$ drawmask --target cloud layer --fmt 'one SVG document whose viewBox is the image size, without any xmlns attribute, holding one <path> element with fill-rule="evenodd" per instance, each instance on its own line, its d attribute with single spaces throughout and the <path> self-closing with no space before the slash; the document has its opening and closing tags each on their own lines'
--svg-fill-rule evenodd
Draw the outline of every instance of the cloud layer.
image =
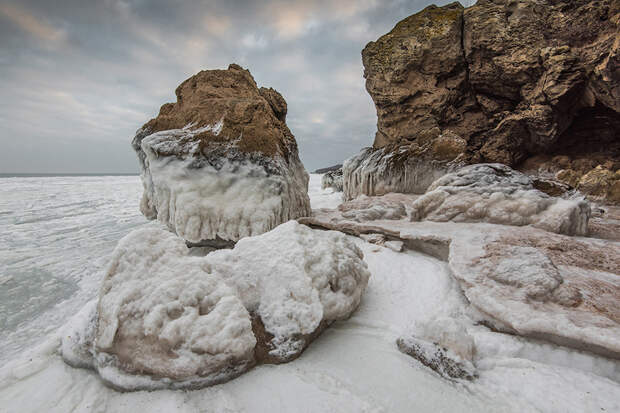
<svg viewBox="0 0 620 413">
<path fill-rule="evenodd" d="M 301 157 L 308 171 L 337 163 L 372 143 L 376 126 L 376 117 L 372 101 L 365 91 L 360 52 L 366 43 L 389 31 L 398 21 L 426 6 L 430 1 L 409 0 L 276 0 L 262 1 L 212 0 L 189 2 L 162 0 L 102 0 L 97 2 L 32 0 L 0 1 L 0 145 L 0 172 L 136 172 L 137 164 L 129 143 L 136 129 L 156 114 L 161 104 L 174 100 L 174 90 L 180 82 L 202 69 L 225 68 L 232 61 L 250 69 L 259 85 L 276 88 L 286 98 L 289 108 L 287 121 L 299 144 Z"/>
</svg>

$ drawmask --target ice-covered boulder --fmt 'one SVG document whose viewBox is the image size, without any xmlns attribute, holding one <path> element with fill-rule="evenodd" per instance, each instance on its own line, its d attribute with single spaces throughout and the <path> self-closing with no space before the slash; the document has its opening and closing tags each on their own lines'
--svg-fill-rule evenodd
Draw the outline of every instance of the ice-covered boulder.
<svg viewBox="0 0 620 413">
<path fill-rule="evenodd" d="M 343 172 L 341 168 L 335 170 L 329 171 L 324 174 L 321 179 L 321 185 L 322 189 L 333 188 L 337 192 L 343 192 Z"/>
<path fill-rule="evenodd" d="M 62 356 L 72 366 L 94 368 L 107 383 L 122 390 L 201 387 L 229 380 L 244 372 L 257 363 L 276 363 L 288 361 L 298 356 L 319 333 L 333 321 L 348 318 L 357 307 L 368 282 L 369 274 L 361 251 L 342 233 L 313 230 L 294 221 L 290 221 L 265 234 L 240 240 L 232 250 L 220 250 L 204 256 L 194 256 L 181 238 L 158 227 L 136 230 L 121 240 L 114 252 L 101 288 L 98 303 L 79 314 L 63 335 Z"/>
<path fill-rule="evenodd" d="M 422 148 L 415 144 L 410 145 L 377 149 L 365 148 L 357 154 L 345 161 L 343 167 L 343 197 L 345 201 L 353 199 L 361 195 L 375 196 L 382 195 L 392 192 L 422 194 L 432 182 L 461 165 L 457 157 L 448 161 L 435 159 L 431 159 L 425 153 L 433 150 L 426 147 Z"/>
<path fill-rule="evenodd" d="M 571 235 L 586 235 L 590 211 L 589 203 L 581 200 L 568 200 L 552 197 L 534 188 L 531 178 L 502 164 L 477 164 L 464 167 L 455 172 L 447 174 L 432 183 L 425 194 L 414 201 L 411 214 L 412 221 L 426 220 L 440 222 L 487 222 L 497 224 L 520 226 L 530 225 L 553 232 Z"/>
<path fill-rule="evenodd" d="M 296 141 L 285 123 L 287 105 L 282 96 L 274 89 L 258 88 L 250 72 L 232 63 L 227 70 L 214 70 L 202 71 L 182 83 L 176 90 L 177 102 L 163 105 L 158 116 L 145 124 L 136 134 L 132 143 L 141 164 L 144 191 L 140 209 L 147 218 L 161 221 L 185 240 L 194 243 L 219 244 L 223 241 L 236 241 L 243 237 L 261 234 L 284 222 L 311 213 L 307 191 L 308 175 L 299 159 Z"/>
</svg>

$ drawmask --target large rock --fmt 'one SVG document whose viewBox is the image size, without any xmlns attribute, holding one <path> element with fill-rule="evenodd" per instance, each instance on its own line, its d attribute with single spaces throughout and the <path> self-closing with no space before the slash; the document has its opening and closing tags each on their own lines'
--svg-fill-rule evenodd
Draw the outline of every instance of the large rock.
<svg viewBox="0 0 620 413">
<path fill-rule="evenodd" d="M 201 387 L 230 380 L 258 363 L 280 363 L 294 359 L 333 321 L 347 319 L 358 306 L 370 276 L 361 252 L 353 242 L 340 233 L 313 230 L 294 221 L 290 221 L 265 234 L 240 240 L 232 250 L 220 250 L 202 257 L 193 255 L 182 239 L 160 228 L 147 228 L 134 231 L 121 240 L 114 252 L 101 288 L 97 305 L 86 309 L 63 336 L 62 354 L 70 365 L 94 368 L 107 383 L 122 390 Z"/>
<path fill-rule="evenodd" d="M 497 224 L 521 226 L 530 225 L 553 232 L 571 235 L 587 235 L 589 218 L 591 213 L 588 202 L 579 200 L 567 200 L 550 196 L 534 188 L 533 182 L 529 177 L 502 164 L 476 164 L 464 167 L 453 173 L 447 174 L 430 185 L 426 193 L 413 202 L 411 216 L 412 221 L 428 220 L 442 222 L 486 222 Z"/>
<path fill-rule="evenodd" d="M 362 179 L 350 179 L 345 168 L 345 192 L 379 196 L 382 180 L 401 192 L 424 192 L 411 184 L 411 176 L 394 185 L 395 178 L 408 162 L 432 161 L 429 167 L 442 169 L 442 165 L 457 160 L 465 163 L 496 162 L 518 167 L 535 154 L 563 155 L 573 164 L 579 164 L 579 159 L 620 160 L 620 35 L 620 3 L 614 0 L 541 0 L 479 0 L 475 6 L 465 9 L 457 2 L 443 7 L 430 6 L 398 23 L 393 30 L 366 46 L 362 52 L 367 89 L 376 105 L 378 120 L 373 150 L 377 155 L 366 153 L 365 158 L 394 156 L 400 159 L 375 176 L 373 185 L 369 185 Z M 402 160 L 403 151 L 417 161 Z"/>
<path fill-rule="evenodd" d="M 311 213 L 307 190 L 308 176 L 299 159 L 297 145 L 285 122 L 287 106 L 281 95 L 273 89 L 258 88 L 250 72 L 232 63 L 227 70 L 210 70 L 201 72 L 183 82 L 176 90 L 177 102 L 163 105 L 158 116 L 145 124 L 131 141 L 141 163 L 144 188 L 141 210 L 147 218 L 159 220 L 187 241 L 219 244 L 223 241 L 236 241 L 241 238 L 266 232 L 281 223 Z"/>
</svg>

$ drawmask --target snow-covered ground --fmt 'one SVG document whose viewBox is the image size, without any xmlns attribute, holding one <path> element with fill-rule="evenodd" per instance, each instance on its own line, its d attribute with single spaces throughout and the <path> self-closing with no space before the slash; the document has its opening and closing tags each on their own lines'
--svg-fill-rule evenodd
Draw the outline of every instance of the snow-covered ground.
<svg viewBox="0 0 620 413">
<path fill-rule="evenodd" d="M 120 393 L 105 387 L 94 372 L 67 366 L 57 355 L 58 327 L 98 292 L 102 269 L 117 240 L 136 227 L 146 223 L 137 211 L 141 187 L 138 177 L 111 177 L 103 178 L 58 178 L 0 179 L 1 254 L 0 259 L 0 329 L 0 412 L 134 412 L 139 409 L 150 412 L 293 412 L 531 411 L 584 412 L 620 411 L 620 363 L 553 345 L 492 332 L 479 325 L 467 330 L 474 337 L 479 378 L 472 382 L 450 382 L 398 350 L 394 341 L 416 323 L 422 323 L 438 316 L 457 314 L 465 310 L 464 299 L 444 262 L 415 252 L 399 253 L 355 239 L 362 250 L 372 275 L 358 311 L 350 319 L 330 326 L 297 360 L 286 364 L 260 366 L 230 382 L 200 390 Z M 320 190 L 320 175 L 311 174 L 309 193 L 313 209 L 339 205 L 341 193 Z"/>
</svg>

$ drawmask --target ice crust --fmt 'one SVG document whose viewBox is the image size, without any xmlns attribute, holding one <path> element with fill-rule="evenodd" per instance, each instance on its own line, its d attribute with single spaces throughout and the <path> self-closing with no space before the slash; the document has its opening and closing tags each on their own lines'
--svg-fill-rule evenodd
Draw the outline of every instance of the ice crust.
<svg viewBox="0 0 620 413">
<path fill-rule="evenodd" d="M 140 209 L 147 218 L 159 220 L 185 240 L 196 243 L 202 241 L 220 239 L 228 241 L 236 241 L 243 237 L 265 233 L 283 222 L 310 214 L 310 205 L 307 193 L 308 175 L 296 155 L 291 155 L 286 159 L 279 155 L 270 158 L 259 154 L 243 154 L 231 146 L 221 153 L 204 155 L 195 136 L 207 130 L 215 134 L 222 126 L 215 124 L 192 130 L 190 124 L 186 128 L 157 132 L 143 138 L 140 145 L 145 158 L 141 160 L 144 191 Z M 157 156 L 160 152 L 182 154 L 175 156 Z"/>
<path fill-rule="evenodd" d="M 464 167 L 456 172 L 447 174 L 432 183 L 425 194 L 414 201 L 410 218 L 414 221 L 426 220 L 440 222 L 487 222 L 496 224 L 520 226 L 531 225 L 548 231 L 570 235 L 586 235 L 590 211 L 589 204 L 583 200 L 568 200 L 551 197 L 535 189 L 530 178 L 502 164 L 477 164 Z"/>
<path fill-rule="evenodd" d="M 407 250 L 401 253 L 356 239 L 372 274 L 360 306 L 346 323 L 334 325 L 294 362 L 277 366 L 260 366 L 227 383 L 194 391 L 169 390 L 120 392 L 105 386 L 96 374 L 67 366 L 57 354 L 61 334 L 54 323 L 43 317 L 33 328 L 20 323 L 20 334 L 33 334 L 36 348 L 17 340 L 15 335 L 3 335 L 3 356 L 8 356 L 0 365 L 0 410 L 11 412 L 87 413 L 92 412 L 134 413 L 138 411 L 198 413 L 213 412 L 360 412 L 435 412 L 439 411 L 506 412 L 538 411 L 564 413 L 571 412 L 620 411 L 620 363 L 597 355 L 510 334 L 500 334 L 480 325 L 466 327 L 475 343 L 474 360 L 478 375 L 475 380 L 450 382 L 398 350 L 394 341 L 405 333 L 419 333 L 406 327 L 412 322 L 425 324 L 436 316 L 452 316 L 455 309 L 465 309 L 467 303 L 446 264 L 429 256 Z M 138 200 L 134 195 L 141 184 L 137 178 L 104 178 L 110 197 L 101 197 L 106 192 L 91 179 L 72 178 L 0 180 L 0 186 L 8 197 L 0 197 L 4 211 L 30 211 L 7 204 L 23 187 L 31 197 L 57 181 L 65 196 L 46 197 L 45 209 L 48 213 L 71 196 L 77 201 L 99 200 L 97 208 L 74 206 L 88 213 L 76 218 L 83 225 L 62 234 L 60 229 L 73 227 L 73 221 L 58 220 L 30 232 L 11 232 L 12 238 L 18 233 L 33 261 L 20 260 L 19 265 L 39 265 L 61 276 L 60 263 L 73 270 L 66 275 L 81 277 L 80 289 L 49 310 L 57 320 L 65 320 L 95 294 L 100 282 L 100 264 L 91 258 L 98 254 L 105 260 L 121 236 L 131 230 L 131 224 L 142 224 L 143 219 L 136 215 Z M 486 231 L 494 225 L 389 221 L 402 226 L 404 231 L 415 232 L 409 226 L 442 228 L 436 232 L 444 237 L 467 234 L 476 226 Z M 312 175 L 311 201 L 323 206 L 334 194 L 320 189 L 320 175 Z M 87 230 L 94 222 L 101 222 L 96 231 L 98 238 L 108 230 L 107 243 L 88 244 L 93 241 L 92 232 Z M 555 235 L 527 227 L 505 229 L 518 237 L 531 232 Z M 5 260 L 14 257 L 15 249 L 6 247 L 5 252 Z M 125 180 L 129 186 L 126 194 L 117 194 Z M 57 237 L 65 248 L 51 249 Z M 19 354 L 5 352 L 14 345 L 21 349 Z M 37 255 L 31 255 L 34 240 L 43 244 L 36 244 Z M 466 240 L 459 253 L 468 252 Z M 110 221 L 109 216 L 117 216 L 121 222 Z M 1 216 L 10 222 L 12 214 Z M 49 225 L 59 221 L 62 228 Z M 137 376 L 128 376 L 128 380 L 137 381 Z M 617 244 L 607 244 L 609 252 Z M 68 239 L 74 248 L 66 249 Z M 34 301 L 23 301 L 33 307 Z M 90 305 L 96 309 L 96 300 Z"/>
<path fill-rule="evenodd" d="M 452 166 L 436 161 L 418 158 L 414 156 L 399 156 L 399 152 L 391 152 L 385 149 L 364 148 L 361 152 L 346 160 L 343 165 L 343 200 L 350 200 L 362 195 L 373 196 L 386 194 L 391 192 L 423 194 L 430 184 L 450 170 Z"/>
<path fill-rule="evenodd" d="M 343 172 L 341 167 L 339 169 L 325 173 L 322 177 L 321 182 L 321 189 L 333 188 L 337 192 L 343 192 Z"/>
<path fill-rule="evenodd" d="M 168 231 L 155 227 L 133 231 L 119 242 L 102 285 L 95 315 L 92 309 L 86 309 L 68 326 L 69 332 L 63 335 L 62 354 L 67 363 L 80 367 L 94 367 L 105 381 L 120 389 L 200 387 L 232 379 L 257 363 L 254 352 L 257 341 L 252 324 L 252 316 L 259 317 L 268 333 L 273 336 L 268 345 L 274 358 L 285 362 L 296 356 L 309 344 L 306 337 L 316 331 L 320 324 L 347 318 L 358 306 L 368 281 L 369 273 L 360 250 L 342 233 L 315 231 L 292 220 L 260 236 L 244 238 L 231 250 L 219 250 L 203 257 L 191 255 L 184 241 Z"/>
</svg>

